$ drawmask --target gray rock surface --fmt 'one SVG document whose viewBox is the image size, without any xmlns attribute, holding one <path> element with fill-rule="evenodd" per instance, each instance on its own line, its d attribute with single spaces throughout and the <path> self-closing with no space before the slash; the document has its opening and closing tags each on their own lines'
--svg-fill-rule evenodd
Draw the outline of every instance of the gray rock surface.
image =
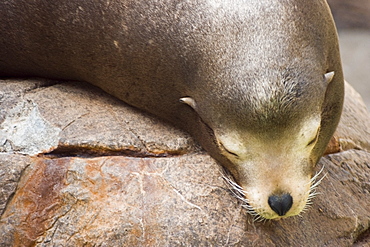
<svg viewBox="0 0 370 247">
<path fill-rule="evenodd" d="M 78 153 L 99 151 L 99 153 L 112 154 L 124 153 L 130 155 L 160 156 L 170 154 L 181 154 L 196 148 L 193 141 L 188 135 L 169 125 L 164 124 L 157 119 L 148 115 L 140 114 L 134 109 L 128 107 L 118 100 L 110 97 L 98 89 L 82 83 L 78 86 L 72 82 L 57 83 L 52 81 L 38 80 L 28 80 L 24 90 L 19 90 L 24 81 L 12 81 L 2 82 L 1 113 L 0 120 L 2 120 L 0 127 L 0 151 L 13 152 L 34 155 L 40 153 L 47 153 L 52 151 L 55 153 L 70 152 L 78 148 Z M 163 131 L 167 131 L 167 135 L 162 135 Z M 146 128 L 150 127 L 151 131 Z"/>
<path fill-rule="evenodd" d="M 367 246 L 370 242 L 370 148 L 369 117 L 358 94 L 347 84 L 346 90 L 345 112 L 330 148 L 330 154 L 323 157 L 317 167 L 317 172 L 324 166 L 325 177 L 318 189 L 319 195 L 313 200 L 313 204 L 303 215 L 276 221 L 254 222 L 230 191 L 223 180 L 220 166 L 185 133 L 150 116 L 137 111 L 97 89 L 85 84 L 78 86 L 73 82 L 58 82 L 39 80 L 8 80 L 0 82 L 1 102 L 0 130 L 4 134 L 1 139 L 2 151 L 0 155 L 0 246 L 352 246 Z M 17 138 L 27 144 L 23 150 L 7 144 L 11 138 Z M 42 146 L 35 138 L 28 140 L 28 136 L 33 136 L 32 129 L 40 127 L 38 138 L 48 138 Z M 9 130 L 20 126 L 32 133 L 19 132 L 10 136 Z M 22 116 L 28 116 L 29 120 L 24 122 Z M 40 126 L 32 126 L 40 122 Z"/>
<path fill-rule="evenodd" d="M 331 143 L 336 145 L 337 149 L 333 152 L 341 152 L 347 150 L 353 149 L 360 150 L 365 150 L 370 153 L 370 115 L 366 108 L 365 104 L 363 102 L 359 93 L 357 93 L 346 81 L 345 88 L 345 102 L 343 108 L 344 108 L 342 113 L 341 120 L 338 126 Z"/>
</svg>

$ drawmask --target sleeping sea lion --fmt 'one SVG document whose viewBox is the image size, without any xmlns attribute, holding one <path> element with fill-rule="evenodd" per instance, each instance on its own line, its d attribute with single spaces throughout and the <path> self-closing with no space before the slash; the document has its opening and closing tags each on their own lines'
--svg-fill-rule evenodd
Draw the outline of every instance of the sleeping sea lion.
<svg viewBox="0 0 370 247">
<path fill-rule="evenodd" d="M 93 0 L 89 1 L 67 0 L 52 1 L 44 0 L 14 0 L 0 2 L 0 76 L 33 76 L 89 82 L 131 105 L 151 113 L 184 129 L 194 136 L 203 147 L 231 173 L 237 183 L 230 182 L 242 193 L 248 209 L 263 219 L 272 219 L 296 215 L 301 213 L 309 199 L 313 184 L 313 171 L 336 127 L 340 117 L 343 99 L 343 79 L 336 31 L 330 11 L 325 0 L 158 0 L 154 1 L 140 0 Z"/>
</svg>

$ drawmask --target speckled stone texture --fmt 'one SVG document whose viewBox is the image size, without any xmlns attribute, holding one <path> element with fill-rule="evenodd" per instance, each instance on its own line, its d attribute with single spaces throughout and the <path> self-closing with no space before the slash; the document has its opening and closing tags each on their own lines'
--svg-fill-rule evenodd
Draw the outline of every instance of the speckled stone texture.
<svg viewBox="0 0 370 247">
<path fill-rule="evenodd" d="M 357 93 L 347 84 L 345 110 L 339 127 L 328 149 L 329 154 L 322 158 L 317 167 L 317 172 L 324 166 L 325 177 L 318 189 L 319 194 L 307 212 L 299 216 L 276 221 L 254 222 L 230 191 L 222 178 L 220 166 L 185 133 L 153 117 L 138 111 L 87 84 L 72 82 L 59 82 L 33 79 L 29 80 L 0 80 L 0 246 L 353 246 L 367 246 L 370 242 L 370 117 Z"/>
</svg>

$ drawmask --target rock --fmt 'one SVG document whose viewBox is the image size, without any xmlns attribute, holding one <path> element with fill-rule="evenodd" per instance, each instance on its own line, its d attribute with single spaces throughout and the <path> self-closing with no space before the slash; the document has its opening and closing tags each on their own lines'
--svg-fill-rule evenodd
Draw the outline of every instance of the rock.
<svg viewBox="0 0 370 247">
<path fill-rule="evenodd" d="M 345 82 L 345 97 L 342 115 L 341 120 L 333 137 L 325 153 L 334 153 L 352 149 L 363 150 L 370 152 L 370 115 L 366 107 L 359 94 L 355 91 L 351 85 Z"/>
<path fill-rule="evenodd" d="M 76 152 L 81 156 L 81 152 L 97 152 L 106 154 L 116 154 L 123 153 L 129 155 L 159 156 L 169 154 L 181 154 L 193 150 L 200 149 L 194 143 L 190 136 L 169 125 L 164 124 L 157 119 L 148 115 L 141 114 L 136 110 L 125 105 L 120 101 L 107 95 L 100 90 L 87 84 L 79 83 L 79 86 L 72 82 L 57 83 L 53 81 L 28 80 L 23 91 L 18 90 L 23 81 L 17 81 L 3 81 L 0 101 L 2 109 L 0 119 L 0 150 L 4 152 L 15 152 L 32 155 L 40 153 L 47 153 L 53 151 L 53 153 Z M 162 135 L 163 131 L 167 131 L 167 135 Z"/>
<path fill-rule="evenodd" d="M 347 84 L 344 113 L 332 144 L 330 154 L 323 157 L 317 167 L 317 172 L 324 166 L 325 177 L 318 188 L 319 195 L 314 198 L 312 206 L 302 215 L 276 221 L 254 222 L 230 191 L 223 180 L 221 167 L 185 133 L 148 115 L 131 108 L 90 85 L 40 80 L 8 80 L 0 82 L 0 127 L 1 139 L 0 170 L 0 246 L 308 246 L 367 246 L 370 242 L 370 124 L 369 117 L 358 94 Z M 31 133 L 10 130 L 23 128 Z M 38 135 L 33 135 L 32 130 L 37 127 Z"/>
</svg>

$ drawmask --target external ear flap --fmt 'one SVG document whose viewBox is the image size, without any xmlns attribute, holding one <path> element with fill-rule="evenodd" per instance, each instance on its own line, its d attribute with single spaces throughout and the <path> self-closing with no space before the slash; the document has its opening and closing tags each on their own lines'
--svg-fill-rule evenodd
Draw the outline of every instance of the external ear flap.
<svg viewBox="0 0 370 247">
<path fill-rule="evenodd" d="M 334 76 L 335 72 L 334 74 L 334 71 L 330 72 L 329 72 L 324 75 L 325 81 L 328 85 L 332 80 Z"/>
<path fill-rule="evenodd" d="M 183 97 L 182 99 L 181 97 L 179 101 L 182 103 L 184 103 L 188 105 L 194 109 L 195 111 L 196 107 L 196 103 L 194 99 L 190 97 Z"/>
</svg>

